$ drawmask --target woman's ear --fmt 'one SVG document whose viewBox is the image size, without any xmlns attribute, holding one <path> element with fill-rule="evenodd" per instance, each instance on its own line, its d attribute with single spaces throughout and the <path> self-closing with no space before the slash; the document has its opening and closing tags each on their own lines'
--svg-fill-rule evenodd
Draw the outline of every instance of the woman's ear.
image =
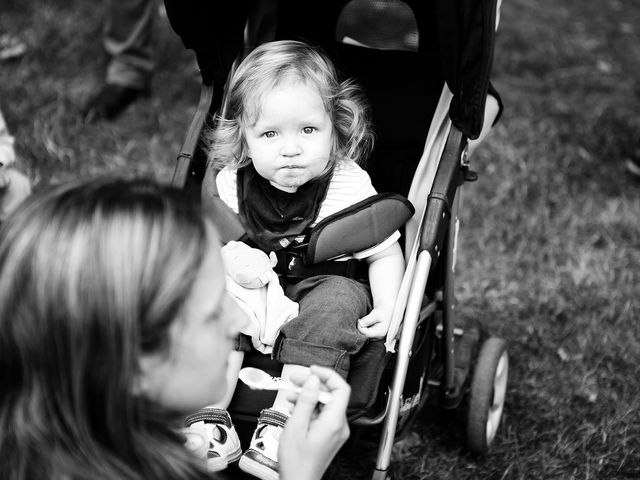
<svg viewBox="0 0 640 480">
<path fill-rule="evenodd" d="M 144 396 L 148 398 L 153 398 L 155 392 L 157 392 L 157 387 L 162 380 L 163 362 L 159 354 L 143 354 L 140 358 L 139 363 L 139 368 L 131 386 L 132 394 L 138 396 Z"/>
<path fill-rule="evenodd" d="M 142 372 L 138 372 L 135 377 L 132 383 L 131 388 L 131 392 L 135 397 L 141 396 L 145 396 L 145 392 L 146 388 L 144 377 Z"/>
</svg>

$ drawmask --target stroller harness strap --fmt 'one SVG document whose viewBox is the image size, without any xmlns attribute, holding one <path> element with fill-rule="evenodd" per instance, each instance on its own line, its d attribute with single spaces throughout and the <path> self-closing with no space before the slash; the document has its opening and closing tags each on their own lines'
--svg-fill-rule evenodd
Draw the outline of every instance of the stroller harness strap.
<svg viewBox="0 0 640 480">
<path fill-rule="evenodd" d="M 352 259 L 341 261 L 326 261 L 315 264 L 306 264 L 302 253 L 290 250 L 281 250 L 275 254 L 278 259 L 278 263 L 275 269 L 285 284 L 295 283 L 306 278 L 321 275 L 335 275 L 344 276 L 364 283 L 368 283 L 368 265 L 365 260 Z"/>
</svg>

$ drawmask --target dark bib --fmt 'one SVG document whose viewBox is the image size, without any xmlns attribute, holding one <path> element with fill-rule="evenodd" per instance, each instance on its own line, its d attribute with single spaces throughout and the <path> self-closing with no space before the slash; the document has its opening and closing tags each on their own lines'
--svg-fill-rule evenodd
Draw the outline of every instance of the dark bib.
<svg viewBox="0 0 640 480">
<path fill-rule="evenodd" d="M 308 182 L 300 187 L 293 193 L 284 192 L 274 187 L 257 173 L 253 165 L 249 164 L 237 171 L 237 193 L 239 204 L 239 213 L 245 224 L 249 238 L 263 251 L 278 251 L 284 249 L 297 237 L 305 234 L 307 229 L 316 219 L 328 189 L 330 178 L 325 176 L 320 179 Z"/>
</svg>

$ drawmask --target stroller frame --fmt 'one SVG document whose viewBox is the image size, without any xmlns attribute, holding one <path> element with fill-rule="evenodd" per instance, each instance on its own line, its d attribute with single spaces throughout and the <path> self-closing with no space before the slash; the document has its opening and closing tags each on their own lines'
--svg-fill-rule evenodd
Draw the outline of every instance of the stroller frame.
<svg viewBox="0 0 640 480">
<path fill-rule="evenodd" d="M 407 266 L 392 318 L 392 323 L 386 344 L 388 350 L 395 351 L 391 386 L 381 400 L 383 407 L 370 410 L 351 421 L 352 425 L 365 426 L 382 424 L 381 438 L 373 474 L 373 480 L 391 478 L 391 456 L 394 440 L 404 435 L 411 425 L 411 421 L 432 396 L 428 391 L 437 391 L 440 406 L 449 409 L 457 408 L 469 394 L 467 445 L 472 452 L 486 454 L 494 438 L 504 402 L 508 369 L 508 357 L 504 341 L 495 337 L 485 338 L 485 333 L 476 328 L 465 330 L 456 327 L 454 277 L 460 202 L 459 187 L 466 181 L 475 180 L 475 174 L 469 170 L 468 139 L 477 136 L 482 125 L 483 109 L 471 116 L 469 106 L 459 102 L 459 96 L 447 84 L 457 84 L 446 79 L 426 137 L 423 157 L 418 165 L 408 197 L 416 208 L 416 214 L 405 228 L 405 258 Z M 200 133 L 210 114 L 215 113 L 221 104 L 226 75 L 235 56 L 224 57 L 219 65 L 207 69 L 209 49 L 198 48 L 203 38 L 190 37 L 181 24 L 179 0 L 165 0 L 172 25 L 187 47 L 195 50 L 202 69 L 203 80 L 199 102 L 177 161 L 172 184 L 188 189 L 198 196 L 206 167 L 206 159 L 200 147 Z M 429 350 L 416 397 L 404 398 L 407 377 L 416 345 L 416 332 L 420 325 L 424 327 Z M 496 0 L 483 2 L 483 13 L 494 11 L 483 22 L 490 24 L 495 23 Z M 237 224 L 223 220 L 233 212 L 213 205 L 214 213 L 226 225 Z M 441 282 L 429 299 L 424 294 L 434 276 L 441 276 Z M 246 19 L 248 6 L 230 7 L 238 18 Z M 239 46 L 242 42 L 236 31 L 223 31 L 218 36 L 231 35 Z M 202 2 L 193 0 L 194 16 L 202 16 Z M 484 61 L 484 80 L 487 84 L 490 59 Z M 401 412 L 409 399 L 411 404 L 407 414 L 402 417 Z M 489 34 L 490 52 L 492 57 L 493 36 Z M 472 358 L 477 360 L 470 380 Z M 482 101 L 489 87 L 485 85 Z M 228 23 L 238 25 L 239 19 Z M 456 85 L 462 89 L 463 80 Z"/>
</svg>

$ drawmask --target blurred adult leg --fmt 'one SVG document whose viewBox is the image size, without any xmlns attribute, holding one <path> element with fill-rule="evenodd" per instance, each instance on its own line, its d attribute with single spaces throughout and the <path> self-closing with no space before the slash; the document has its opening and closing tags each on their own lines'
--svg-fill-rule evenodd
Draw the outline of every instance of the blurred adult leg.
<svg viewBox="0 0 640 480">
<path fill-rule="evenodd" d="M 111 119 L 115 118 L 130 104 L 142 95 L 148 94 L 153 70 L 155 65 L 152 34 L 157 0 L 104 0 L 105 18 L 103 33 L 103 46 L 109 56 L 104 85 L 98 93 L 90 99 L 83 114 L 90 119 L 96 117 Z"/>
</svg>

